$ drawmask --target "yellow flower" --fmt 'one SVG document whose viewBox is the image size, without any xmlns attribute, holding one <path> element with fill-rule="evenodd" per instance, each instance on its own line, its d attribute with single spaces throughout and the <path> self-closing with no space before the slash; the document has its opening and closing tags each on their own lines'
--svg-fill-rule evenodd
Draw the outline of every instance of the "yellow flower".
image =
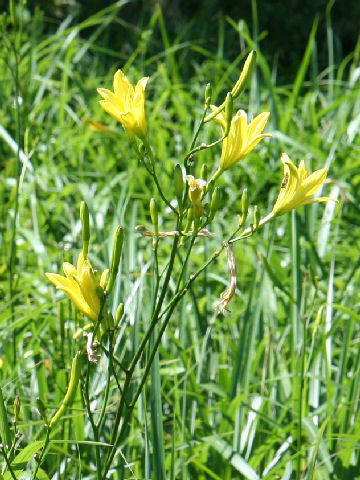
<svg viewBox="0 0 360 480">
<path fill-rule="evenodd" d="M 337 200 L 326 197 L 310 198 L 318 191 L 325 181 L 327 176 L 327 169 L 323 168 L 314 172 L 309 176 L 303 160 L 300 163 L 298 167 L 295 166 L 286 153 L 283 153 L 281 159 L 284 170 L 284 176 L 278 197 L 272 211 L 276 215 L 281 215 L 292 210 L 304 205 L 310 204 L 316 202 L 326 202 L 330 200 Z"/>
<path fill-rule="evenodd" d="M 148 83 L 149 77 L 145 77 L 139 80 L 134 90 L 134 88 L 122 71 L 118 70 L 115 74 L 113 83 L 114 93 L 106 89 L 102 88 L 97 89 L 98 93 L 104 98 L 99 102 L 103 109 L 117 119 L 124 127 L 127 132 L 141 138 L 145 138 L 147 133 L 147 128 L 145 112 L 145 89 Z"/>
<path fill-rule="evenodd" d="M 202 179 L 196 179 L 191 175 L 187 175 L 186 178 L 188 182 L 189 188 L 189 198 L 194 208 L 194 212 L 195 216 L 199 218 L 203 215 L 204 208 L 201 202 L 201 197 L 203 189 L 206 185 L 206 181 Z"/>
<path fill-rule="evenodd" d="M 263 138 L 273 136 L 270 134 L 261 134 L 270 116 L 270 112 L 263 112 L 253 119 L 249 125 L 247 123 L 247 113 L 243 110 L 239 110 L 232 119 L 229 134 L 223 141 L 220 165 L 222 171 L 227 170 L 248 154 Z M 226 127 L 226 122 L 225 113 L 221 112 L 213 119 L 220 124 L 224 131 Z M 211 105 L 212 111 L 216 110 L 215 106 Z"/>
<path fill-rule="evenodd" d="M 63 269 L 66 277 L 57 274 L 49 273 L 45 274 L 48 278 L 59 290 L 63 290 L 66 295 L 72 300 L 76 307 L 93 321 L 97 320 L 100 312 L 101 300 L 98 291 L 101 295 L 101 289 L 104 290 L 106 280 L 109 270 L 105 270 L 102 274 L 99 282 L 96 277 L 90 262 L 84 259 L 84 255 L 80 252 L 78 259 L 76 268 L 71 264 L 67 262 L 63 262 Z"/>
</svg>

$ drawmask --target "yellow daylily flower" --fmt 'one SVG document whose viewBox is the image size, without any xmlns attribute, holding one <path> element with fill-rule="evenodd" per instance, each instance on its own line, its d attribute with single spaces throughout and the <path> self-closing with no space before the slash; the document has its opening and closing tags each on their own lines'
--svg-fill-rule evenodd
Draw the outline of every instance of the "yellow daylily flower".
<svg viewBox="0 0 360 480">
<path fill-rule="evenodd" d="M 327 197 L 311 198 L 320 188 L 325 182 L 327 175 L 327 169 L 323 168 L 314 172 L 310 176 L 302 159 L 298 167 L 295 166 L 286 153 L 283 153 L 281 159 L 284 170 L 284 175 L 279 194 L 272 211 L 276 215 L 281 215 L 301 206 L 317 202 L 326 202 L 330 200 L 337 200 Z"/>
<path fill-rule="evenodd" d="M 270 116 L 270 112 L 264 112 L 260 114 L 249 123 L 251 124 L 247 124 L 247 113 L 243 110 L 239 110 L 232 119 L 229 133 L 227 137 L 223 140 L 220 167 L 221 171 L 229 169 L 248 154 L 263 138 L 273 136 L 270 134 L 261 134 Z M 224 131 L 226 127 L 226 120 L 225 113 L 223 110 L 213 119 L 220 124 Z M 217 107 L 210 105 L 211 109 L 214 111 Z"/>
<path fill-rule="evenodd" d="M 102 274 L 99 282 L 89 261 L 80 253 L 77 262 L 77 267 L 67 262 L 62 263 L 65 276 L 51 273 L 45 273 L 49 280 L 55 285 L 57 289 L 62 290 L 72 301 L 79 310 L 92 320 L 96 321 L 100 313 L 101 301 L 99 294 L 105 287 L 106 280 L 109 270 L 105 270 Z"/>
<path fill-rule="evenodd" d="M 187 175 L 186 177 L 189 187 L 189 198 L 193 206 L 195 216 L 199 218 L 204 214 L 204 208 L 201 202 L 201 198 L 202 192 L 207 182 L 202 179 L 196 179 L 191 175 Z"/>
<path fill-rule="evenodd" d="M 104 99 L 99 101 L 103 109 L 118 120 L 124 127 L 128 134 L 137 136 L 143 139 L 147 136 L 147 127 L 145 111 L 145 91 L 149 78 L 147 77 L 140 79 L 134 88 L 122 71 L 118 70 L 114 76 L 113 84 L 114 92 L 103 88 L 98 88 L 97 91 Z"/>
</svg>

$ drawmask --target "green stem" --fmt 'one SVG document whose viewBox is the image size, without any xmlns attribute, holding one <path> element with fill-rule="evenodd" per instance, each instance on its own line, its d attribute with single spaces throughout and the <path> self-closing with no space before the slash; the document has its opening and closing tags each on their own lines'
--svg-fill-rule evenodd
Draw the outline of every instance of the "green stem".
<svg viewBox="0 0 360 480">
<path fill-rule="evenodd" d="M 37 474 L 40 467 L 44 458 L 46 450 L 50 440 L 50 435 L 51 429 L 47 424 L 46 427 L 46 435 L 45 442 L 43 447 L 34 472 L 32 476 L 32 480 L 34 480 L 37 478 Z"/>
<path fill-rule="evenodd" d="M 232 238 L 227 242 L 230 244 L 236 242 L 245 238 L 251 235 L 257 230 L 264 225 L 273 219 L 276 215 L 272 212 L 271 213 L 261 219 L 256 230 L 254 230 L 253 226 L 251 226 L 247 228 L 242 232 L 240 236 L 233 238 Z"/>
<path fill-rule="evenodd" d="M 5 445 L 1 444 L 0 443 L 0 448 L 1 448 L 6 465 L 10 473 L 11 477 L 15 480 L 17 480 L 17 478 L 15 475 L 14 471 L 13 471 L 8 457 L 7 454 Z"/>
<path fill-rule="evenodd" d="M 157 188 L 159 194 L 162 199 L 166 204 L 177 216 L 179 215 L 177 211 L 172 205 L 168 199 L 165 196 L 162 190 L 156 173 L 155 160 L 151 147 L 147 138 L 143 138 L 143 143 L 146 149 L 147 154 L 150 160 L 152 167 L 151 169 L 147 168 L 148 171 L 153 178 Z"/>
<path fill-rule="evenodd" d="M 95 450 L 96 472 L 97 480 L 101 480 L 101 459 L 99 445 L 99 437 L 98 428 L 95 423 L 93 415 L 91 411 L 90 404 L 89 389 L 90 367 L 90 362 L 88 361 L 86 378 L 85 381 L 85 386 L 81 383 L 83 394 L 85 404 L 87 411 L 88 416 L 92 429 L 95 442 Z"/>
</svg>

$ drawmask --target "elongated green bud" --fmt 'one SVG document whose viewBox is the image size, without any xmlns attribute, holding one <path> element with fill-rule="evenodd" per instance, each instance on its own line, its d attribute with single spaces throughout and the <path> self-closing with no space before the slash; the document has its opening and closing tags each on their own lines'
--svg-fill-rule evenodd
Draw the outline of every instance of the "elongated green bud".
<svg viewBox="0 0 360 480">
<path fill-rule="evenodd" d="M 120 303 L 117 308 L 116 312 L 115 323 L 115 328 L 117 328 L 123 316 L 124 312 L 124 303 Z"/>
<path fill-rule="evenodd" d="M 20 398 L 17 394 L 14 401 L 14 422 L 17 423 L 19 418 L 20 408 L 21 403 L 20 402 Z"/>
<path fill-rule="evenodd" d="M 79 383 L 81 370 L 81 352 L 77 352 L 72 362 L 72 366 L 70 376 L 69 385 L 63 401 L 61 405 L 51 420 L 49 426 L 51 428 L 59 421 L 64 414 L 67 408 L 72 404 L 75 397 L 76 391 Z"/>
<path fill-rule="evenodd" d="M 9 1 L 10 13 L 10 19 L 13 26 L 14 27 L 18 26 L 17 25 L 17 13 L 16 11 L 15 0 L 11 0 Z"/>
<path fill-rule="evenodd" d="M 123 246 L 124 230 L 122 226 L 118 226 L 115 231 L 114 236 L 113 247 L 112 258 L 111 262 L 110 273 L 108 282 L 106 286 L 106 290 L 109 294 L 112 289 L 115 282 L 118 271 L 119 264 Z"/>
<path fill-rule="evenodd" d="M 258 228 L 261 217 L 261 215 L 259 207 L 256 205 L 255 204 L 253 215 L 254 219 L 253 228 L 255 230 Z"/>
<path fill-rule="evenodd" d="M 248 193 L 247 188 L 244 188 L 242 195 L 241 202 L 241 215 L 239 218 L 239 225 L 242 226 L 245 222 L 248 214 L 249 202 Z"/>
<path fill-rule="evenodd" d="M 232 117 L 233 115 L 233 97 L 232 95 L 229 91 L 226 96 L 225 103 L 225 121 L 226 121 L 224 133 L 224 137 L 227 136 L 230 130 Z"/>
<path fill-rule="evenodd" d="M 203 164 L 201 170 L 200 174 L 200 178 L 206 181 L 207 181 L 208 175 L 208 169 L 206 164 Z"/>
<path fill-rule="evenodd" d="M 45 404 L 43 402 L 38 396 L 36 399 L 36 402 L 37 408 L 41 417 L 44 421 L 47 425 L 48 424 L 48 420 L 46 410 Z"/>
<path fill-rule="evenodd" d="M 194 211 L 193 207 L 191 207 L 188 209 L 186 223 L 184 231 L 184 233 L 186 233 L 190 230 L 192 223 L 194 219 Z"/>
<path fill-rule="evenodd" d="M 80 207 L 80 217 L 82 225 L 83 250 L 83 253 L 84 259 L 87 259 L 88 250 L 89 246 L 90 235 L 89 214 L 89 212 L 87 204 L 83 201 L 82 200 Z"/>
<path fill-rule="evenodd" d="M 205 100 L 205 105 L 208 106 L 209 106 L 211 102 L 212 92 L 212 87 L 210 83 L 209 82 L 206 86 L 205 91 L 205 96 L 204 94 Z"/>
<path fill-rule="evenodd" d="M 238 97 L 246 87 L 250 80 L 254 70 L 256 63 L 256 53 L 253 49 L 249 54 L 246 60 L 243 68 L 239 78 L 231 92 L 234 99 Z"/>
<path fill-rule="evenodd" d="M 158 234 L 158 207 L 157 202 L 155 198 L 151 198 L 150 201 L 150 208 L 149 206 L 150 212 L 151 220 L 154 227 L 155 235 L 157 238 Z"/>
<path fill-rule="evenodd" d="M 181 167 L 179 164 L 176 164 L 174 170 L 174 184 L 175 192 L 179 205 L 182 203 L 183 188 L 184 184 L 183 175 Z"/>
<path fill-rule="evenodd" d="M 209 220 L 213 220 L 214 216 L 221 206 L 221 191 L 219 187 L 215 187 L 215 188 L 212 194 L 210 206 L 210 211 Z"/>
</svg>

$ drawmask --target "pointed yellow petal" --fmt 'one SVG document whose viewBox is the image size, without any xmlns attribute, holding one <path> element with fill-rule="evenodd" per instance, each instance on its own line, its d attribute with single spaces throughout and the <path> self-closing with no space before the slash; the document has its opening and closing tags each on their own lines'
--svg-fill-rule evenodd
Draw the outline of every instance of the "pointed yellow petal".
<svg viewBox="0 0 360 480">
<path fill-rule="evenodd" d="M 68 262 L 64 262 L 62 266 L 66 277 L 70 279 L 77 275 L 77 271 L 75 267 L 71 264 Z"/>
<path fill-rule="evenodd" d="M 105 100 L 100 100 L 99 103 L 104 110 L 115 118 L 121 123 L 123 123 L 123 117 L 128 114 L 121 112 L 116 106 L 115 108 L 114 104 L 109 102 Z"/>
<path fill-rule="evenodd" d="M 105 289 L 107 278 L 109 273 L 109 269 L 107 269 L 103 271 L 100 279 L 100 286 L 104 289 Z"/>
<path fill-rule="evenodd" d="M 244 152 L 244 156 L 246 155 L 255 148 L 255 147 L 263 138 L 273 136 L 270 134 L 260 134 L 262 135 L 258 135 L 251 140 L 248 144 Z"/>
<path fill-rule="evenodd" d="M 100 299 L 97 292 L 99 285 L 91 266 L 89 262 L 85 261 L 84 264 L 80 281 L 80 286 L 82 294 L 86 302 L 93 311 L 98 315 L 100 311 Z"/>
<path fill-rule="evenodd" d="M 146 88 L 149 81 L 149 77 L 143 77 L 138 81 L 136 86 L 135 89 L 135 93 L 141 88 L 145 91 Z"/>
<path fill-rule="evenodd" d="M 56 274 L 47 273 L 45 274 L 51 282 L 55 285 L 57 289 L 62 290 L 75 305 L 80 311 L 93 320 L 97 320 L 97 316 L 95 313 L 90 307 L 85 300 L 78 284 L 75 280 L 71 280 L 67 278 Z"/>
<path fill-rule="evenodd" d="M 264 112 L 260 114 L 255 118 L 251 122 L 248 127 L 248 135 L 249 139 L 261 134 L 261 133 L 265 127 L 270 115 L 270 112 Z M 267 136 L 271 136 L 271 134 L 267 134 Z"/>
<path fill-rule="evenodd" d="M 126 98 L 129 94 L 131 97 L 134 95 L 134 91 L 133 87 L 125 75 L 121 70 L 117 70 L 117 71 L 114 76 L 113 84 L 114 90 L 115 95 L 121 97 Z"/>
<path fill-rule="evenodd" d="M 318 191 L 325 181 L 327 176 L 327 170 L 328 169 L 324 168 L 314 172 L 302 183 L 302 187 L 303 187 L 306 193 L 307 198 L 308 197 L 314 194 Z"/>
<path fill-rule="evenodd" d="M 98 90 L 101 95 L 105 99 L 99 102 L 102 106 L 102 102 L 105 102 L 113 105 L 119 112 L 120 113 L 124 114 L 128 112 L 129 110 L 128 101 L 127 103 L 126 97 L 119 97 L 117 96 L 113 93 L 107 90 L 106 95 L 102 94 L 99 90 L 104 90 L 102 89 L 98 89 Z"/>
<path fill-rule="evenodd" d="M 223 111 L 214 117 L 214 121 L 215 121 L 220 124 L 223 129 L 225 129 L 226 125 L 226 120 L 224 111 Z M 217 108 L 215 105 L 210 105 L 210 109 L 213 111 L 217 110 L 218 106 Z"/>
<path fill-rule="evenodd" d="M 80 252 L 80 253 L 77 260 L 77 274 L 80 278 L 81 275 L 84 262 L 84 257 L 82 252 Z"/>
</svg>

